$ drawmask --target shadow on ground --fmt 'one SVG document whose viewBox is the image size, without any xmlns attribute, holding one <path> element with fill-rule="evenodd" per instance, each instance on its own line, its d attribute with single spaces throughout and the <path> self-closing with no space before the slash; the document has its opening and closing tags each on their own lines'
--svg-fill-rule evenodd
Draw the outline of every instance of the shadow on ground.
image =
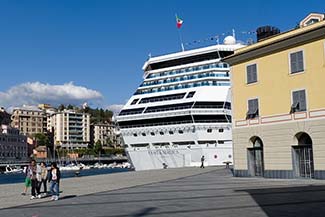
<svg viewBox="0 0 325 217">
<path fill-rule="evenodd" d="M 325 186 L 316 186 L 310 185 L 310 186 L 278 188 L 272 188 L 252 189 L 240 190 L 236 192 L 247 192 L 256 202 L 260 208 L 262 208 L 265 213 L 268 217 L 277 217 L 281 216 L 292 217 L 321 217 L 325 216 Z"/>
</svg>

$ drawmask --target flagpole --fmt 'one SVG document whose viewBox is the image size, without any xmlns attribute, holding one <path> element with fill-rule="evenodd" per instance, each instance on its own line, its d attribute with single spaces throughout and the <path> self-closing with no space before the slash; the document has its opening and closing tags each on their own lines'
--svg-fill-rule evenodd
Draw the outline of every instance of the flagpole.
<svg viewBox="0 0 325 217">
<path fill-rule="evenodd" d="M 178 33 L 181 44 L 182 51 L 184 52 L 185 51 L 183 42 L 180 28 L 178 28 Z M 175 14 L 176 20 L 178 19 L 177 14 Z"/>
<path fill-rule="evenodd" d="M 185 51 L 183 42 L 181 34 L 181 30 L 179 29 L 178 28 L 179 39 L 180 37 L 181 46 L 183 53 Z"/>
</svg>

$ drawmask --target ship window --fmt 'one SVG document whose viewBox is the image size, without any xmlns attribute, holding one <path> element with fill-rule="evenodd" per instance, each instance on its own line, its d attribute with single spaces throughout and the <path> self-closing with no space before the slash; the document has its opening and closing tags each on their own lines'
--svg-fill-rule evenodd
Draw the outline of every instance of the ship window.
<svg viewBox="0 0 325 217">
<path fill-rule="evenodd" d="M 193 145 L 196 143 L 193 141 L 180 141 L 176 142 L 173 142 L 173 145 Z"/>
<path fill-rule="evenodd" d="M 215 140 L 202 140 L 198 141 L 198 144 L 215 144 L 218 142 Z"/>
<path fill-rule="evenodd" d="M 142 98 L 139 103 L 139 104 L 155 102 L 164 101 L 175 100 L 184 98 L 184 97 L 186 93 L 181 93 L 179 94 L 175 94 L 160 96 L 154 97 Z"/>
<path fill-rule="evenodd" d="M 173 131 L 169 131 L 169 134 L 172 135 L 175 133 Z"/>
<path fill-rule="evenodd" d="M 223 130 L 225 129 L 221 128 L 219 129 L 219 133 L 223 133 L 225 131 Z"/>
<path fill-rule="evenodd" d="M 207 129 L 208 134 L 209 133 L 212 133 L 212 129 Z"/>
<path fill-rule="evenodd" d="M 146 133 L 142 133 L 142 136 L 146 136 Z"/>
<path fill-rule="evenodd" d="M 192 107 L 193 103 L 194 102 L 192 102 L 188 103 L 174 104 L 170 105 L 158 106 L 149 107 L 143 112 L 146 113 L 161 112 L 165 111 L 176 110 L 188 109 Z"/>
<path fill-rule="evenodd" d="M 184 132 L 181 130 L 178 131 L 179 134 L 183 134 Z"/>
<path fill-rule="evenodd" d="M 190 91 L 186 97 L 187 98 L 192 98 L 194 96 L 195 92 L 196 91 L 192 91 L 191 93 Z"/>
<path fill-rule="evenodd" d="M 137 137 L 137 134 L 135 133 L 132 135 L 135 137 Z"/>
<path fill-rule="evenodd" d="M 131 102 L 131 106 L 132 105 L 136 104 L 139 100 L 140 99 L 135 99 Z"/>
<path fill-rule="evenodd" d="M 153 136 L 155 136 L 155 133 L 153 132 L 149 133 Z"/>
<path fill-rule="evenodd" d="M 167 142 L 163 142 L 159 143 L 153 143 L 153 146 L 167 146 L 170 144 Z"/>
<path fill-rule="evenodd" d="M 164 135 L 164 131 L 163 133 L 161 130 L 160 135 Z"/>
<path fill-rule="evenodd" d="M 142 143 L 140 144 L 131 144 L 131 147 L 146 147 L 150 145 L 147 143 Z"/>
<path fill-rule="evenodd" d="M 218 144 L 224 144 L 224 141 L 222 140 L 218 140 Z"/>
</svg>

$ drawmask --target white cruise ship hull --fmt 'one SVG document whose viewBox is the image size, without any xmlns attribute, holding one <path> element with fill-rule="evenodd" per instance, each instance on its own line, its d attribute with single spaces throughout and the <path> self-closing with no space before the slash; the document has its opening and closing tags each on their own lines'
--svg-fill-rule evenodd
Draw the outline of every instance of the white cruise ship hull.
<svg viewBox="0 0 325 217">
<path fill-rule="evenodd" d="M 205 147 L 201 145 L 194 145 L 190 148 L 186 147 L 178 148 L 156 148 L 150 149 L 144 148 L 130 148 L 127 150 L 128 156 L 133 166 L 137 171 L 144 170 L 159 169 L 163 169 L 166 164 L 167 168 L 188 167 L 197 167 L 201 165 L 200 159 L 203 154 L 205 157 L 204 166 L 208 166 L 225 165 L 226 162 L 232 162 L 232 145 L 226 145 L 223 147 Z"/>
</svg>

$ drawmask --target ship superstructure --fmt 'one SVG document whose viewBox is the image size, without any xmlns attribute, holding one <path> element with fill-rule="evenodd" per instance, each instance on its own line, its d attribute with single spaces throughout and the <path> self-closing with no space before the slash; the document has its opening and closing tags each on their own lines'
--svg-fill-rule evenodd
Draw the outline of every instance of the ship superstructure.
<svg viewBox="0 0 325 217">
<path fill-rule="evenodd" d="M 231 110 L 230 80 L 229 65 L 220 61 L 223 57 L 233 54 L 234 50 L 244 46 L 236 43 L 235 37 L 229 36 L 224 39 L 224 44 L 217 45 L 150 58 L 146 61 L 143 67 L 144 72 L 143 81 L 134 94 L 128 101 L 117 117 L 118 122 L 124 141 L 128 156 L 136 170 L 141 170 L 191 166 L 198 166 L 203 155 L 205 159 L 205 165 L 221 165 L 227 162 L 232 162 Z"/>
</svg>

